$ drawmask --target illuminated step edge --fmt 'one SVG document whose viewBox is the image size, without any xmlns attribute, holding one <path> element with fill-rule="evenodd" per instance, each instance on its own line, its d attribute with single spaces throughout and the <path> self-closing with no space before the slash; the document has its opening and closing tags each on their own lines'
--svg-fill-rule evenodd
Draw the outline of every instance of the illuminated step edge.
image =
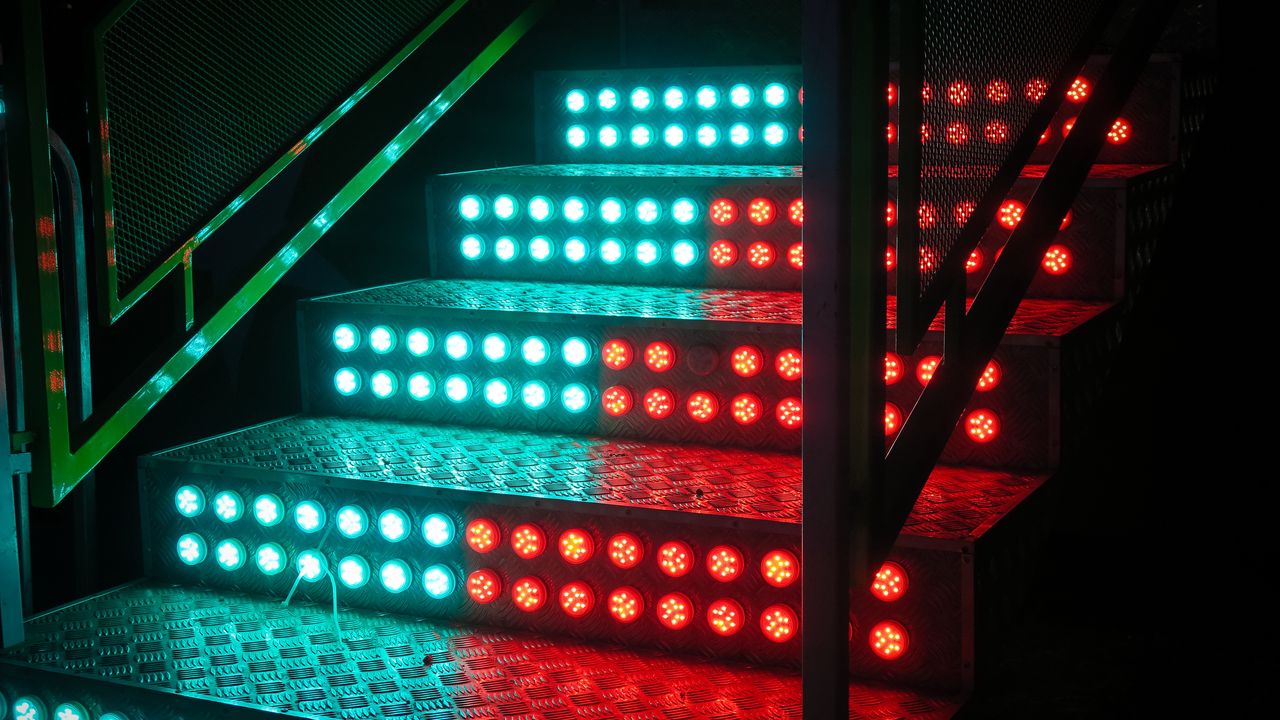
<svg viewBox="0 0 1280 720">
<path fill-rule="evenodd" d="M 336 632 L 330 605 L 298 599 L 283 608 L 278 599 L 218 590 L 141 582 L 85 599 L 27 621 L 27 642 L 0 657 L 0 698 L 14 718 L 13 704 L 26 700 L 51 711 L 63 703 L 78 703 L 92 720 L 147 720 L 176 717 L 195 718 L 366 717 L 447 720 L 460 717 L 633 717 L 672 714 L 693 720 L 733 717 L 743 720 L 800 720 L 800 677 L 795 673 L 517 632 L 463 626 L 438 621 L 341 608 Z M 957 698 L 858 682 L 850 685 L 850 704 L 858 713 L 915 720 L 946 720 L 959 708 Z"/>
<path fill-rule="evenodd" d="M 800 295 L 795 293 L 483 281 L 417 281 L 302 302 L 300 314 L 303 392 L 308 413 L 364 416 L 782 450 L 798 450 L 804 413 L 800 404 Z M 1096 336 L 1094 319 L 1107 308 L 1101 304 L 1033 300 L 1024 302 L 943 458 L 945 463 L 1034 469 L 1054 466 L 1060 442 L 1057 409 L 1061 401 L 1065 359 Z M 891 440 L 928 379 L 940 348 L 940 333 L 934 332 L 914 356 L 888 358 L 886 434 Z"/>
<path fill-rule="evenodd" d="M 430 204 L 433 275 L 487 279 L 592 282 L 799 291 L 804 257 L 801 235 L 804 214 L 799 167 L 790 166 L 594 165 L 522 166 L 440 176 L 431 182 Z M 1145 165 L 1097 165 L 1092 169 L 1029 291 L 1029 297 L 1113 300 L 1122 296 L 1127 275 L 1141 268 L 1172 200 L 1172 175 L 1168 167 Z M 967 266 L 971 293 L 981 286 L 1044 174 L 1044 166 L 1026 167 Z M 946 203 L 925 197 L 918 221 L 925 230 L 959 231 L 977 199 L 956 188 Z M 896 226 L 896 168 L 892 168 L 886 222 Z M 885 265 L 896 266 L 898 253 L 890 247 Z M 897 272 L 889 272 L 889 288 L 893 290 Z"/>
<path fill-rule="evenodd" d="M 566 635 L 772 664 L 793 665 L 798 661 L 800 462 L 791 455 L 366 420 L 294 417 L 147 456 L 141 461 L 149 577 L 284 596 L 304 570 L 298 593 L 319 603 L 328 600 L 336 586 L 340 604 Z M 926 487 L 875 591 L 854 591 L 851 649 L 856 675 L 951 691 L 967 687 L 972 671 L 973 567 L 968 552 L 1039 486 L 1040 477 L 969 469 L 939 468 Z"/>
<path fill-rule="evenodd" d="M 535 85 L 536 145 L 540 162 L 575 162 L 800 163 L 803 136 L 801 67 L 783 66 L 586 70 L 537 73 Z M 930 148 L 1007 148 L 1015 139 L 1010 128 L 1037 106 L 1051 78 L 992 76 L 926 78 L 923 139 L 927 158 Z M 1170 55 L 1153 56 L 1119 116 L 1100 154 L 1100 162 L 1171 162 L 1178 159 L 1182 121 L 1198 109 L 1182 101 L 1182 79 L 1178 60 Z M 1107 62 L 1106 56 L 1090 57 L 1032 156 L 1034 162 L 1051 162 Z M 891 161 L 897 157 L 899 79 L 895 64 L 884 97 L 889 105 L 887 136 Z"/>
</svg>

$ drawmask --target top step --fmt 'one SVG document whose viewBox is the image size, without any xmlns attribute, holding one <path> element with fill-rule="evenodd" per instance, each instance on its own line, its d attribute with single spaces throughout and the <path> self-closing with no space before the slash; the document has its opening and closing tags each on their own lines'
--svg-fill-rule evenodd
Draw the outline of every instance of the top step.
<svg viewBox="0 0 1280 720">
<path fill-rule="evenodd" d="M 801 161 L 803 91 L 800 66 L 766 66 L 572 71 L 539 73 L 536 82 L 536 137 L 539 162 L 692 163 L 701 164 L 795 164 Z M 1157 56 L 1150 61 L 1098 160 L 1105 163 L 1161 163 L 1177 161 L 1180 140 L 1181 80 L 1179 63 L 1172 56 Z M 951 79 L 944 87 L 926 87 L 926 119 L 929 103 L 951 102 L 970 106 L 974 127 L 950 133 L 939 128 L 927 133 L 925 143 L 966 142 L 1005 145 L 1014 142 L 1002 117 L 1022 113 L 1043 99 L 1045 78 L 993 76 Z M 1048 162 L 1056 152 L 1108 58 L 1091 57 L 1032 158 L 1032 162 Z M 898 75 L 896 66 L 890 71 L 889 122 L 890 162 L 896 162 Z"/>
</svg>

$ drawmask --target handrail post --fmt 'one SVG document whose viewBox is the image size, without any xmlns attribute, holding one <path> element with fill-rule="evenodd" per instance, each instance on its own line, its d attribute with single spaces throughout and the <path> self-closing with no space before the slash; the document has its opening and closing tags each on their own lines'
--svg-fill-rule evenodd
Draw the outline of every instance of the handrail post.
<svg viewBox="0 0 1280 720">
<path fill-rule="evenodd" d="M 887 110 L 883 95 L 887 81 L 887 3 L 883 0 L 805 0 L 803 7 L 803 53 L 805 98 L 804 191 L 806 210 L 803 239 L 810 262 L 804 264 L 803 399 L 806 414 L 803 433 L 802 630 L 803 712 L 806 719 L 823 720 L 847 717 L 849 670 L 848 635 L 850 582 L 865 579 L 876 517 L 883 457 L 883 360 L 885 337 L 884 208 L 887 201 L 887 145 L 883 139 Z"/>
</svg>

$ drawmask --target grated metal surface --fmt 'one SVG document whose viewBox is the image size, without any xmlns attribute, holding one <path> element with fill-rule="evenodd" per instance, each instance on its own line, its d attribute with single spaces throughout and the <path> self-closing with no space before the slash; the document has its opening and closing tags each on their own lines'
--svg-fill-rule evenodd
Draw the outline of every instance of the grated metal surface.
<svg viewBox="0 0 1280 720">
<path fill-rule="evenodd" d="M 5 654 L 6 660 L 220 700 L 245 702 L 270 711 L 306 716 L 353 718 L 526 718 L 544 720 L 587 718 L 779 720 L 800 717 L 800 687 L 798 674 L 562 640 L 529 634 L 479 629 L 413 618 L 358 611 L 340 611 L 337 628 L 327 606 L 302 604 L 283 608 L 276 599 L 151 583 L 125 587 L 28 621 L 28 643 Z M 850 686 L 850 718 L 948 718 L 959 706 L 953 699 L 867 685 Z"/>
<path fill-rule="evenodd" d="M 116 267 L 123 288 L 129 289 L 274 159 L 282 154 L 445 4 L 442 0 L 321 0 L 312 2 L 227 0 L 193 3 L 178 0 L 136 0 L 106 32 L 102 42 L 102 76 L 110 134 L 109 172 L 112 193 Z"/>
<path fill-rule="evenodd" d="M 153 454 L 152 459 L 188 463 L 194 469 L 217 466 L 454 489 L 519 496 L 729 516 L 796 524 L 800 523 L 800 461 L 795 455 L 514 431 L 501 431 L 352 418 L 298 416 L 287 418 Z M 1039 485 L 1036 477 L 974 468 L 939 467 L 934 471 L 907 525 L 912 535 L 952 539 L 968 538 Z"/>
<path fill-rule="evenodd" d="M 491 175 L 525 177 L 606 177 L 629 178 L 800 178 L 803 174 L 801 166 L 757 165 L 690 165 L 668 164 L 557 164 L 527 165 L 443 174 L 439 177 L 456 179 L 477 178 Z"/>
</svg>

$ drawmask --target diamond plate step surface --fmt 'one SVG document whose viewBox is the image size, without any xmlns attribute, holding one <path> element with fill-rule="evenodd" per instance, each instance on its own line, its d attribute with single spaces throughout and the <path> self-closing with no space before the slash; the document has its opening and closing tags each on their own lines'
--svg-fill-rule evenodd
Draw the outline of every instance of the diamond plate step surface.
<svg viewBox="0 0 1280 720">
<path fill-rule="evenodd" d="M 286 608 L 275 598 L 143 582 L 90 598 L 28 621 L 26 643 L 0 658 L 0 688 L 24 674 L 24 692 L 47 687 L 51 698 L 78 700 L 92 711 L 107 707 L 137 707 L 143 718 L 212 717 L 220 706 L 237 718 L 256 708 L 265 716 L 351 718 L 416 718 L 424 720 L 513 717 L 547 720 L 590 718 L 769 720 L 800 717 L 800 681 L 796 674 L 534 635 L 450 624 L 426 619 L 340 609 L 336 617 L 329 606 L 297 603 Z M 951 698 L 865 684 L 850 685 L 850 718 L 903 718 L 935 720 L 951 717 L 959 705 Z M 202 712 L 173 712 L 172 692 L 208 701 Z M 68 683 L 52 671 L 65 671 L 102 680 L 97 683 Z M 31 668 L 51 671 L 44 682 Z"/>
</svg>

